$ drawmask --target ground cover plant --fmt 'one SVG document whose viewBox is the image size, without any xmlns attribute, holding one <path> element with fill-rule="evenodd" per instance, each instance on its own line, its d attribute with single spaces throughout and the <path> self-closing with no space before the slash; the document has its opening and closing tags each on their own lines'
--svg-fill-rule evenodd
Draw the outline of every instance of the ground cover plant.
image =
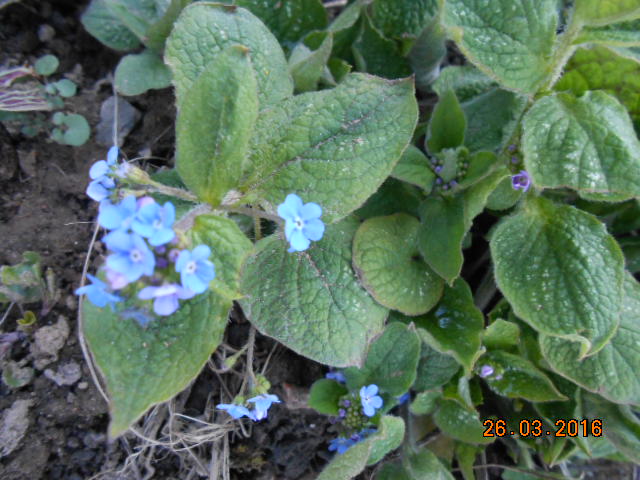
<svg viewBox="0 0 640 480">
<path fill-rule="evenodd" d="M 336 454 L 318 478 L 351 479 L 367 469 L 374 478 L 475 478 L 487 448 L 504 452 L 504 478 L 569 477 L 586 457 L 634 462 L 640 457 L 638 367 L 640 363 L 637 237 L 640 147 L 637 137 L 638 2 L 460 0 L 350 2 L 331 21 L 318 1 L 262 2 L 247 0 L 232 5 L 203 2 L 93 2 L 82 21 L 112 22 L 95 36 L 123 35 L 124 27 L 147 45 L 149 28 L 161 32 L 146 59 L 160 64 L 164 81 L 134 91 L 163 87 L 171 77 L 177 104 L 175 169 L 149 173 L 126 161 L 117 146 L 91 168 L 87 194 L 99 203 L 98 223 L 108 252 L 103 264 L 76 293 L 84 296 L 82 330 L 110 397 L 110 437 L 119 437 L 151 407 L 176 395 L 192 381 L 220 344 L 234 301 L 258 331 L 332 370 L 312 387 L 308 405 L 333 419 L 335 437 L 327 447 Z M 280 401 L 266 377 L 253 372 L 249 358 L 246 382 L 216 407 L 240 423 L 262 421 Z M 119 90 L 151 72 L 145 64 L 121 75 Z M 143 27 L 135 13 L 153 8 L 156 13 Z"/>
</svg>

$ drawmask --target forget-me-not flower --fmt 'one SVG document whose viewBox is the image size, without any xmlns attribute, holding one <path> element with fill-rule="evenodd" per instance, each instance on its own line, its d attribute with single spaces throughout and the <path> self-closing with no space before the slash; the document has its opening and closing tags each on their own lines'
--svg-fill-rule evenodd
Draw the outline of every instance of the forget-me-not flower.
<svg viewBox="0 0 640 480">
<path fill-rule="evenodd" d="M 112 166 L 116 164 L 119 151 L 117 146 L 113 146 L 108 150 L 107 160 L 101 160 L 94 163 L 89 172 L 90 178 L 92 179 L 86 191 L 87 195 L 94 200 L 99 202 L 105 199 L 111 194 L 111 189 L 115 188 L 115 181 L 107 175 L 108 174 Z"/>
<path fill-rule="evenodd" d="M 338 371 L 332 371 L 334 372 L 330 372 L 326 373 L 325 378 L 334 380 L 339 383 L 344 384 L 346 383 L 346 379 L 343 373 Z"/>
<path fill-rule="evenodd" d="M 156 314 L 162 316 L 168 316 L 175 312 L 179 306 L 179 299 L 189 299 L 194 297 L 195 293 L 176 284 L 167 284 L 157 287 L 149 286 L 142 289 L 138 294 L 138 298 L 145 300 L 154 299 L 153 309 Z"/>
<path fill-rule="evenodd" d="M 185 250 L 181 251 L 176 261 L 175 270 L 181 274 L 181 280 L 182 286 L 198 294 L 202 293 L 209 287 L 209 282 L 215 278 L 215 269 L 214 265 L 208 258 L 212 252 L 207 245 L 198 245 L 193 251 Z"/>
<path fill-rule="evenodd" d="M 245 416 L 255 421 L 256 419 L 255 414 L 247 408 L 241 405 L 231 404 L 217 404 L 216 408 L 227 411 L 234 419 L 238 419 Z"/>
<path fill-rule="evenodd" d="M 107 247 L 114 252 L 108 256 L 106 261 L 107 267 L 114 271 L 123 275 L 127 281 L 132 282 L 136 281 L 143 275 L 152 275 L 155 267 L 155 259 L 154 255 L 147 245 L 142 237 L 134 233 L 127 233 L 122 230 L 115 230 L 104 237 L 104 241 Z"/>
<path fill-rule="evenodd" d="M 91 302 L 98 307 L 102 308 L 109 304 L 113 309 L 113 304 L 122 301 L 122 298 L 106 290 L 107 285 L 99 279 L 91 274 L 86 274 L 92 283 L 79 288 L 75 290 L 75 295 L 86 295 Z"/>
<path fill-rule="evenodd" d="M 251 403 L 254 403 L 254 408 L 253 412 L 257 421 L 266 418 L 268 410 L 273 403 L 281 403 L 279 399 L 276 395 L 270 394 L 262 394 L 247 400 Z"/>
<path fill-rule="evenodd" d="M 100 204 L 98 219 L 99 225 L 109 230 L 127 230 L 130 226 L 137 212 L 137 201 L 135 196 L 131 195 L 126 197 L 118 204 L 113 204 L 107 201 Z"/>
<path fill-rule="evenodd" d="M 302 199 L 295 194 L 289 194 L 283 203 L 278 206 L 277 211 L 279 216 L 285 220 L 285 236 L 290 245 L 289 252 L 300 251 L 306 250 L 309 246 L 311 241 L 317 241 L 321 239 L 324 233 L 325 227 L 324 223 L 319 219 L 322 214 L 322 209 L 318 204 L 311 202 L 303 204 Z"/>
<path fill-rule="evenodd" d="M 383 404 L 383 399 L 379 396 L 377 394 L 379 390 L 378 386 L 374 384 L 370 384 L 372 385 L 362 387 L 359 392 L 362 406 L 365 416 L 371 417 L 375 415 L 375 410 L 381 408 Z"/>
<path fill-rule="evenodd" d="M 492 366 L 488 365 L 483 365 L 480 370 L 479 375 L 481 378 L 485 378 L 493 374 L 494 370 Z"/>
<path fill-rule="evenodd" d="M 144 205 L 140 206 L 132 222 L 131 227 L 134 232 L 148 239 L 150 245 L 155 246 L 159 246 L 167 243 L 175 237 L 175 233 L 172 227 L 175 220 L 175 206 L 170 202 L 166 202 L 162 207 L 153 201 Z"/>
<path fill-rule="evenodd" d="M 512 187 L 517 190 L 521 189 L 523 192 L 527 192 L 531 184 L 531 180 L 529 175 L 527 171 L 521 170 L 518 174 L 511 176 L 512 183 Z"/>
</svg>

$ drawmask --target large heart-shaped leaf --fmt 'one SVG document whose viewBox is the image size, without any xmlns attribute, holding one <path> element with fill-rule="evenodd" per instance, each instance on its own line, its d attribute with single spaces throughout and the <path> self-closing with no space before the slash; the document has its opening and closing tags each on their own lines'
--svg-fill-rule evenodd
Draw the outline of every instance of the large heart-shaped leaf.
<svg viewBox="0 0 640 480">
<path fill-rule="evenodd" d="M 640 379 L 638 375 L 640 368 L 640 285 L 630 274 L 626 274 L 624 284 L 625 295 L 623 301 L 619 327 L 614 337 L 601 351 L 594 355 L 580 360 L 580 345 L 562 339 L 546 336 L 540 336 L 540 343 L 543 355 L 554 370 L 583 387 L 602 396 L 615 403 L 640 405 Z"/>
<path fill-rule="evenodd" d="M 589 91 L 579 98 L 563 93 L 546 96 L 535 103 L 524 118 L 523 150 L 526 169 L 531 174 L 535 185 L 545 188 L 569 187 L 577 190 L 581 195 L 600 194 L 610 194 L 610 200 L 623 200 L 640 195 L 640 145 L 627 111 L 613 96 L 601 91 Z M 608 196 L 601 196 L 605 201 Z"/>
<path fill-rule="evenodd" d="M 535 93 L 548 76 L 556 34 L 558 19 L 556 0 L 446 0 L 443 20 L 452 39 L 456 42 L 467 58 L 479 68 L 500 82 L 506 88 L 530 94 Z"/>
<path fill-rule="evenodd" d="M 410 140 L 417 120 L 417 108 L 412 79 L 391 81 L 363 74 L 351 74 L 335 89 L 299 95 L 264 113 L 259 117 L 251 144 L 251 156 L 252 172 L 243 183 L 242 191 L 247 192 L 245 202 L 266 201 L 274 207 L 283 201 L 287 194 L 295 191 L 305 202 L 314 201 L 323 207 L 323 220 L 331 222 L 338 220 L 357 208 L 374 192 L 391 172 Z"/>
<path fill-rule="evenodd" d="M 512 306 L 516 315 L 540 332 L 581 342 L 581 355 L 591 355 L 603 348 L 617 330 L 622 299 L 622 285 L 624 261 L 621 250 L 604 226 L 595 217 L 569 206 L 558 206 L 545 198 L 527 198 L 524 208 L 515 215 L 504 220 L 494 231 L 490 245 L 495 267 L 497 285 Z"/>
<path fill-rule="evenodd" d="M 351 217 L 337 224 L 328 226 L 322 239 L 305 252 L 287 253 L 287 244 L 279 233 L 257 242 L 255 254 L 249 258 L 243 268 L 241 283 L 241 291 L 245 296 L 240 303 L 247 317 L 261 332 L 274 338 L 300 354 L 326 364 L 337 366 L 362 365 L 368 345 L 374 336 L 381 332 L 388 310 L 378 305 L 360 285 L 351 266 L 351 246 L 358 222 Z"/>
</svg>

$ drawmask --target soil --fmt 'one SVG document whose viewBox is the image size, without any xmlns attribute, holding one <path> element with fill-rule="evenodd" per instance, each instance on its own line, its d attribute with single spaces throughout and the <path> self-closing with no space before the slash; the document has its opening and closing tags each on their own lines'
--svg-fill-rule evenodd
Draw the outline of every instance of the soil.
<svg viewBox="0 0 640 480">
<path fill-rule="evenodd" d="M 85 194 L 90 165 L 105 156 L 108 147 L 95 141 L 101 103 L 112 95 L 111 77 L 120 56 L 95 40 L 83 28 L 78 19 L 89 2 L 25 0 L 0 9 L 0 65 L 31 65 L 38 57 L 51 53 L 60 58 L 60 66 L 53 79 L 62 78 L 66 72 L 79 85 L 78 94 L 65 102 L 65 111 L 83 114 L 92 126 L 92 138 L 81 147 L 63 146 L 49 140 L 44 132 L 32 138 L 0 126 L 0 265 L 20 263 L 23 251 L 36 251 L 42 256 L 44 269 L 52 269 L 60 298 L 50 311 L 41 315 L 41 303 L 21 306 L 37 313 L 37 322 L 24 334 L 14 335 L 9 343 L 0 344 L 0 361 L 21 362 L 21 366 L 36 367 L 33 379 L 22 388 L 12 389 L 0 381 L 0 410 L 4 424 L 9 413 L 16 415 L 12 431 L 0 430 L 0 445 L 13 438 L 13 448 L 0 447 L 0 479 L 9 480 L 116 478 L 186 479 L 207 477 L 216 466 L 212 459 L 229 457 L 232 479 L 312 479 L 329 458 L 327 419 L 304 407 L 309 385 L 324 374 L 321 366 L 296 355 L 259 334 L 256 343 L 256 365 L 262 365 L 271 353 L 266 373 L 284 404 L 271 410 L 269 419 L 254 425 L 252 435 L 246 439 L 240 430 L 230 432 L 231 422 L 222 433 L 201 431 L 202 421 L 211 421 L 212 404 L 218 403 L 221 388 L 238 389 L 239 383 L 235 373 L 220 374 L 207 366 L 189 389 L 167 405 L 160 406 L 141 422 L 139 430 L 165 446 L 129 434 L 114 442 L 107 442 L 108 407 L 93 382 L 79 344 L 77 332 L 77 299 L 72 291 L 78 287 L 88 246 L 93 235 L 96 204 Z M 153 167 L 170 166 L 173 153 L 173 99 L 170 88 L 126 99 L 143 114 L 121 148 L 131 157 L 144 152 Z M 49 327 L 67 323 L 69 332 L 54 361 L 39 359 L 35 339 Z M 248 341 L 249 323 L 235 310 L 224 342 L 230 348 L 240 348 Z M 21 308 L 15 305 L 0 325 L 1 333 L 17 332 Z M 98 265 L 101 248 L 97 243 L 89 271 Z M 168 426 L 181 431 L 179 435 L 167 434 Z M 194 419 L 177 421 L 176 412 Z M 60 380 L 70 370 L 78 375 Z"/>
</svg>

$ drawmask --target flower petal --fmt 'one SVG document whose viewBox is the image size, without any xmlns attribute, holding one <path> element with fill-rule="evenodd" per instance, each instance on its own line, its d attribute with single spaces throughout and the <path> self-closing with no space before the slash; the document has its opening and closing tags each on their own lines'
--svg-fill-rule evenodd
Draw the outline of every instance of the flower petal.
<svg viewBox="0 0 640 480">
<path fill-rule="evenodd" d="M 177 272 L 181 272 L 189 261 L 191 260 L 191 254 L 192 253 L 187 250 L 182 250 L 179 254 L 175 264 L 175 269 Z"/>
<path fill-rule="evenodd" d="M 211 254 L 211 248 L 206 245 L 202 244 L 195 247 L 192 252 L 192 259 L 196 261 L 201 260 L 205 260 L 209 258 Z"/>
<path fill-rule="evenodd" d="M 291 247 L 296 251 L 303 251 L 307 249 L 310 244 L 310 240 L 306 237 L 304 235 L 302 231 L 296 229 L 292 234 L 290 240 Z"/>
<path fill-rule="evenodd" d="M 302 231 L 304 235 L 308 238 L 313 241 L 317 241 L 322 238 L 325 230 L 325 225 L 321 220 L 317 219 L 313 219 L 306 222 Z"/>
<path fill-rule="evenodd" d="M 279 205 L 277 210 L 280 217 L 286 220 L 288 219 L 293 220 L 299 215 L 303 205 L 302 200 L 295 194 L 288 194 L 283 204 Z"/>
<path fill-rule="evenodd" d="M 164 295 L 156 298 L 154 302 L 153 307 L 155 313 L 162 316 L 166 316 L 170 315 L 176 311 L 179 306 L 179 302 L 176 295 Z"/>
<path fill-rule="evenodd" d="M 109 150 L 107 156 L 107 163 L 110 165 L 114 164 L 117 160 L 119 154 L 119 150 L 117 146 L 112 146 Z"/>
<path fill-rule="evenodd" d="M 319 218 L 322 214 L 322 209 L 317 203 L 310 202 L 306 204 L 301 208 L 301 218 L 306 221 Z"/>
<path fill-rule="evenodd" d="M 105 175 L 109 172 L 109 167 L 106 161 L 101 160 L 94 163 L 91 167 L 89 173 L 90 178 L 95 180 Z"/>
</svg>

